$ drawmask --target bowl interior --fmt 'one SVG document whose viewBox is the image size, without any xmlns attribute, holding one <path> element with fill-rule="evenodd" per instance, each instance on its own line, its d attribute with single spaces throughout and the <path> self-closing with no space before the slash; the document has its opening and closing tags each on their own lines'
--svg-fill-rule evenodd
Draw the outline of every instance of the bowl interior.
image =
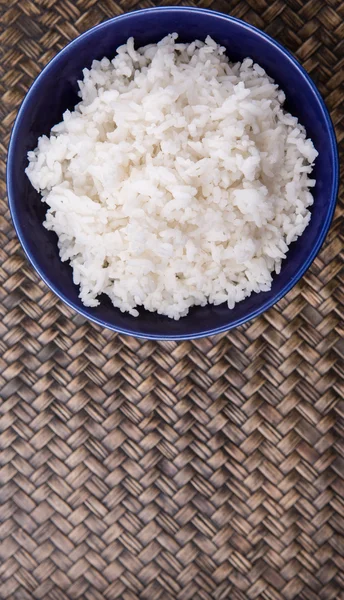
<svg viewBox="0 0 344 600">
<path fill-rule="evenodd" d="M 34 83 L 23 104 L 12 135 L 8 163 L 8 194 L 13 218 L 19 237 L 30 260 L 48 285 L 65 301 L 86 316 L 108 327 L 143 337 L 162 338 L 182 338 L 195 337 L 233 327 L 262 312 L 285 294 L 303 273 L 314 258 L 325 236 L 333 214 L 336 191 L 336 153 L 331 126 L 327 113 L 313 85 L 288 54 L 265 35 L 245 24 L 214 12 L 176 7 L 139 11 L 111 20 L 92 30 L 69 45 L 53 60 Z M 111 58 L 115 55 L 117 47 L 133 35 L 137 46 L 159 41 L 164 35 L 177 31 L 181 41 L 204 40 L 208 34 L 225 47 L 231 61 L 241 60 L 249 56 L 263 66 L 285 92 L 287 97 L 286 108 L 300 119 L 320 153 L 313 173 L 317 181 L 314 191 L 314 203 L 311 222 L 300 239 L 291 245 L 287 258 L 283 263 L 280 275 L 274 277 L 271 291 L 253 295 L 229 310 L 226 305 L 193 308 L 188 316 L 177 321 L 141 309 L 139 318 L 135 318 L 114 308 L 104 295 L 100 306 L 92 309 L 83 306 L 78 296 L 78 287 L 73 284 L 71 267 L 59 260 L 56 235 L 41 226 L 47 209 L 31 186 L 24 172 L 27 165 L 27 152 L 35 147 L 39 136 L 48 133 L 53 125 L 60 121 L 65 110 L 72 109 L 78 101 L 76 81 L 82 77 L 82 69 L 91 65 L 93 59 L 100 59 L 104 56 Z"/>
</svg>

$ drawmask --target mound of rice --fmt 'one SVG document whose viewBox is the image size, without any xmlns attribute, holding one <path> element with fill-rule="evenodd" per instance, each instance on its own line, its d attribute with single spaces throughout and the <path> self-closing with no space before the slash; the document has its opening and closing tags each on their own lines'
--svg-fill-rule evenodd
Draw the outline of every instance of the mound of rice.
<svg viewBox="0 0 344 600">
<path fill-rule="evenodd" d="M 316 182 L 308 177 L 318 153 L 296 118 L 283 111 L 284 94 L 261 67 L 248 58 L 241 63 L 230 64 L 224 49 L 208 37 L 205 42 L 177 43 L 177 34 L 171 34 L 158 43 L 135 50 L 133 38 L 119 48 L 113 60 L 94 61 L 90 70 L 84 69 L 79 93 L 81 100 L 73 112 L 65 111 L 62 122 L 52 128 L 50 137 L 41 136 L 36 149 L 28 153 L 29 165 L 25 172 L 48 206 L 44 227 L 57 233 L 61 260 L 71 262 L 75 284 L 80 286 L 80 297 L 85 306 L 98 306 L 98 295 L 105 293 L 120 310 L 138 316 L 138 306 L 178 319 L 187 314 L 191 306 L 228 302 L 228 308 L 253 293 L 271 289 L 273 272 L 279 272 L 291 242 L 303 233 L 310 219 L 308 208 L 314 201 L 309 190 Z"/>
</svg>

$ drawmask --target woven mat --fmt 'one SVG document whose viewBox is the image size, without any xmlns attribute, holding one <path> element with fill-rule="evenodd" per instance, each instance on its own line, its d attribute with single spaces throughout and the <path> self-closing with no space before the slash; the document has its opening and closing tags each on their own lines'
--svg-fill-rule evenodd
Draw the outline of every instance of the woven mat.
<svg viewBox="0 0 344 600">
<path fill-rule="evenodd" d="M 152 6 L 151 1 L 117 0 L 10 0 L 1 4 L 0 58 L 1 128 L 0 146 L 1 190 L 0 233 L 0 429 L 0 598 L 22 600 L 119 599 L 175 600 L 344 599 L 344 429 L 343 425 L 341 309 L 344 303 L 340 276 L 343 203 L 337 207 L 336 216 L 322 251 L 299 285 L 265 315 L 227 334 L 193 342 L 155 343 L 117 335 L 87 322 L 57 300 L 35 274 L 22 253 L 8 213 L 4 180 L 8 135 L 23 95 L 42 68 L 70 39 L 99 22 L 133 8 Z M 343 138 L 344 6 L 339 0 L 273 0 L 205 0 L 198 5 L 228 12 L 267 31 L 293 51 L 312 75 L 326 99 L 341 142 Z"/>
</svg>

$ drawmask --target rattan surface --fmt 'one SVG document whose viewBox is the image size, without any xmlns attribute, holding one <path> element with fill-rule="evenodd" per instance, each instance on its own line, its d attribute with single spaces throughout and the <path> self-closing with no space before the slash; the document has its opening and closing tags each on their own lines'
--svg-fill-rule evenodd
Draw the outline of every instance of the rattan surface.
<svg viewBox="0 0 344 600">
<path fill-rule="evenodd" d="M 280 303 L 258 319 L 227 334 L 194 342 L 158 343 L 122 337 L 86 322 L 63 304 L 40 281 L 24 257 L 9 217 L 4 180 L 7 142 L 18 107 L 34 77 L 57 51 L 81 32 L 107 18 L 130 9 L 161 4 L 128 0 L 22 0 L 1 2 L 0 135 L 1 198 L 0 231 L 0 598 L 21 600 L 120 599 L 174 600 L 333 599 L 344 598 L 344 474 L 341 311 L 343 304 L 341 265 L 343 204 L 338 205 L 331 231 L 321 252 L 304 279 Z M 326 99 L 335 124 L 339 141 L 343 141 L 344 5 L 338 0 L 273 0 L 202 0 L 198 5 L 228 12 L 266 30 L 293 51 L 312 75 Z"/>
</svg>

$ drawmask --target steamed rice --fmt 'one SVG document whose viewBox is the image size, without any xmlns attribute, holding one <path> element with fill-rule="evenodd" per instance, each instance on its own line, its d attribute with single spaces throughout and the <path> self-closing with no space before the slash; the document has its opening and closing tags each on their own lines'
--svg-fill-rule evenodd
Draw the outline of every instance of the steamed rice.
<svg viewBox="0 0 344 600">
<path fill-rule="evenodd" d="M 248 58 L 241 63 L 230 64 L 223 48 L 208 37 L 205 42 L 177 43 L 177 34 L 171 34 L 158 43 L 135 50 L 133 38 L 119 48 L 113 61 L 104 58 L 83 71 L 83 79 L 79 84 L 81 101 L 72 112 L 65 111 L 62 122 L 51 129 L 50 137 L 41 136 L 36 149 L 28 153 L 29 165 L 26 172 L 32 184 L 49 207 L 44 226 L 57 234 L 61 260 L 71 262 L 74 283 L 80 287 L 80 298 L 86 306 L 97 307 L 99 294 L 106 293 L 116 307 L 137 317 L 139 305 L 176 319 L 187 314 L 191 306 L 228 302 L 229 309 L 253 292 L 267 291 L 271 288 L 273 272 L 279 273 L 290 244 L 302 234 L 310 219 L 309 206 L 314 202 L 309 190 L 316 182 L 308 177 L 318 153 L 297 119 L 283 110 L 284 94 L 261 67 Z"/>
</svg>

